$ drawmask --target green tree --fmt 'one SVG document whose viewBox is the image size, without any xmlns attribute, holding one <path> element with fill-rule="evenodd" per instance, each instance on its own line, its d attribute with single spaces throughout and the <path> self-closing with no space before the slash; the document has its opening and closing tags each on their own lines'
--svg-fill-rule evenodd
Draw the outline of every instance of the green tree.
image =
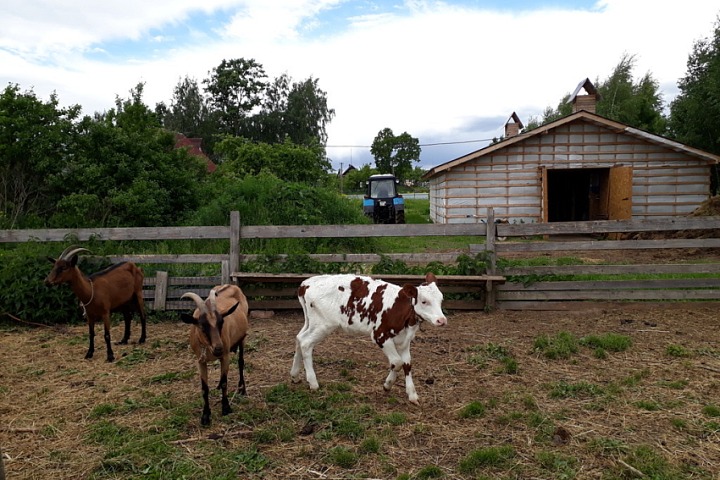
<svg viewBox="0 0 720 480">
<path fill-rule="evenodd" d="M 70 149 L 75 131 L 74 122 L 80 114 L 80 106 L 59 108 L 57 96 L 53 93 L 48 102 L 40 101 L 32 91 L 22 92 L 17 84 L 7 86 L 0 96 L 0 223 L 5 229 L 23 225 L 31 217 L 43 217 L 51 210 L 59 199 L 52 188 L 52 178 L 61 172 L 67 159 L 72 153 Z"/>
<path fill-rule="evenodd" d="M 635 55 L 625 54 L 607 79 L 597 85 L 597 90 L 601 97 L 597 105 L 597 113 L 606 117 L 648 132 L 663 135 L 666 131 L 666 120 L 663 114 L 663 103 L 659 88 L 659 84 L 648 72 L 639 80 L 634 83 L 632 72 L 636 63 Z"/>
<path fill-rule="evenodd" d="M 267 173 L 286 181 L 304 183 L 312 185 L 324 184 L 328 177 L 327 172 L 331 167 L 330 162 L 323 156 L 324 150 L 320 145 L 309 146 L 293 144 L 288 138 L 282 143 L 271 144 L 253 141 L 239 137 L 227 137 L 217 145 L 216 150 L 222 156 L 223 160 L 216 173 L 240 178 L 257 175 L 261 173 Z"/>
<path fill-rule="evenodd" d="M 174 90 L 169 107 L 163 102 L 157 104 L 155 112 L 162 125 L 171 132 L 181 133 L 190 138 L 202 138 L 204 150 L 210 155 L 212 154 L 216 129 L 215 119 L 210 110 L 207 99 L 196 80 L 186 76 L 185 78 L 179 81 Z"/>
<path fill-rule="evenodd" d="M 347 191 L 359 191 L 364 192 L 366 183 L 371 175 L 379 173 L 376 169 L 366 164 L 360 168 L 349 172 L 345 177 L 344 182 L 346 192 Z"/>
<path fill-rule="evenodd" d="M 694 147 L 716 154 L 720 154 L 720 17 L 715 22 L 713 37 L 700 40 L 695 43 L 687 62 L 687 71 L 684 77 L 679 80 L 678 85 L 680 93 L 672 102 L 670 106 L 670 131 L 672 136 L 679 141 Z"/>
<path fill-rule="evenodd" d="M 204 81 L 209 98 L 210 104 L 218 119 L 218 127 L 220 133 L 236 136 L 244 136 L 248 127 L 248 118 L 253 110 L 261 105 L 267 84 L 265 80 L 267 76 L 262 66 L 253 59 L 238 59 L 224 60 L 210 72 L 210 77 Z"/>
<path fill-rule="evenodd" d="M 375 159 L 377 170 L 383 173 L 392 173 L 400 179 L 404 179 L 412 172 L 412 162 L 419 162 L 421 150 L 418 139 L 411 136 L 405 131 L 400 136 L 395 136 L 390 128 L 385 128 L 378 133 L 373 142 L 371 148 L 371 153 Z"/>
<path fill-rule="evenodd" d="M 142 101 L 143 84 L 139 84 L 131 93 L 131 98 L 124 100 L 117 97 L 115 108 L 93 118 L 85 117 L 78 125 L 78 133 L 73 149 L 73 154 L 63 166 L 62 171 L 50 179 L 51 186 L 61 196 L 49 223 L 54 226 L 145 226 L 173 224 L 181 221 L 199 205 L 199 185 L 205 174 L 206 166 L 202 161 L 189 155 L 186 149 L 174 149 L 174 135 L 161 127 L 156 116 Z"/>
<path fill-rule="evenodd" d="M 658 83 L 650 73 L 645 74 L 639 81 L 634 81 L 632 73 L 636 62 L 635 56 L 624 54 L 612 73 L 604 80 L 596 80 L 595 85 L 600 97 L 597 103 L 596 112 L 605 117 L 653 133 L 661 135 L 666 132 L 666 120 L 663 113 L 664 106 Z M 535 117 L 530 118 L 524 131 L 530 131 L 538 127 L 569 115 L 572 111 L 572 107 L 568 102 L 571 94 L 566 94 L 555 108 L 547 107 L 539 118 Z"/>
</svg>

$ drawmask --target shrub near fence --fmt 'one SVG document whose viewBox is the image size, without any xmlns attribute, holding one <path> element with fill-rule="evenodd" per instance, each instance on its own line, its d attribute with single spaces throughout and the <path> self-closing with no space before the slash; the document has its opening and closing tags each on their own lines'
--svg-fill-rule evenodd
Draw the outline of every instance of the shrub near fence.
<svg viewBox="0 0 720 480">
<path fill-rule="evenodd" d="M 630 232 L 720 229 L 720 217 L 693 217 L 657 220 L 570 222 L 539 224 L 495 224 L 491 209 L 485 222 L 443 225 L 324 225 L 302 226 L 241 226 L 238 212 L 231 212 L 230 226 L 35 230 L 0 230 L 0 242 L 67 242 L 67 238 L 101 241 L 180 240 L 228 239 L 230 244 L 227 254 L 133 255 L 110 257 L 113 262 L 127 260 L 142 264 L 216 263 L 221 265 L 221 275 L 209 277 L 170 277 L 164 270 L 146 279 L 144 290 L 149 308 L 175 310 L 192 308 L 192 303 L 179 298 L 184 292 L 193 291 L 205 297 L 211 286 L 238 278 L 243 266 L 262 256 L 241 254 L 241 242 L 248 239 L 443 236 L 474 236 L 486 242 L 469 246 L 470 253 L 483 253 L 488 263 L 486 272 L 477 279 L 443 287 L 447 293 L 483 293 L 478 301 L 450 301 L 445 303 L 447 309 L 483 309 L 497 301 L 497 307 L 514 309 L 543 308 L 552 309 L 567 308 L 569 302 L 612 301 L 719 300 L 720 296 L 720 264 L 632 265 L 593 265 L 497 268 L 505 255 L 520 252 L 584 251 L 604 249 L 628 251 L 628 257 L 637 249 L 700 249 L 720 247 L 720 239 L 594 240 L 575 242 L 539 240 L 528 241 L 523 238 L 589 235 Z M 463 252 L 403 253 L 383 255 L 371 253 L 308 255 L 315 261 L 362 265 L 372 265 L 386 258 L 411 264 L 454 263 Z M 253 308 L 300 308 L 294 297 L 298 276 L 276 289 L 268 286 L 269 281 L 244 284 Z M 704 278 L 641 280 L 616 280 L 613 276 L 638 273 L 683 276 L 705 274 Z M 563 275 L 607 276 L 608 280 L 570 281 L 527 281 Z M 511 241 L 497 242 L 498 237 L 509 237 Z"/>
</svg>

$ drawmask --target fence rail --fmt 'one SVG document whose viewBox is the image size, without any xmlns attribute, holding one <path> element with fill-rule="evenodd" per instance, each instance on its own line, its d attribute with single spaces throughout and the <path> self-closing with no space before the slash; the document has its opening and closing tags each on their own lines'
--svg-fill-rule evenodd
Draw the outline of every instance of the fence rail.
<svg viewBox="0 0 720 480">
<path fill-rule="evenodd" d="M 487 218 L 477 223 L 441 225 L 360 225 L 266 226 L 242 226 L 238 212 L 231 212 L 229 226 L 140 228 L 0 230 L 0 243 L 39 242 L 67 242 L 71 239 L 114 241 L 228 239 L 229 246 L 227 254 L 129 255 L 109 257 L 113 262 L 125 260 L 143 264 L 220 264 L 221 275 L 205 277 L 170 277 L 161 270 L 156 276 L 146 278 L 144 292 L 152 309 L 189 309 L 193 303 L 180 299 L 181 294 L 191 290 L 205 297 L 212 285 L 231 282 L 233 273 L 241 271 L 242 263 L 258 259 L 260 255 L 240 254 L 243 241 L 255 239 L 461 236 L 476 237 L 479 242 L 470 244 L 465 252 L 422 253 L 401 253 L 382 256 L 412 264 L 454 263 L 461 253 L 485 253 L 489 261 L 488 275 L 504 275 L 509 281 L 494 286 L 492 293 L 499 308 L 518 309 L 563 309 L 580 302 L 720 300 L 720 263 L 707 262 L 703 263 L 592 265 L 513 267 L 500 271 L 496 266 L 498 259 L 517 254 L 607 250 L 627 251 L 630 260 L 635 250 L 658 249 L 718 249 L 720 238 L 697 238 L 642 240 L 609 240 L 587 239 L 569 242 L 563 237 L 643 232 L 666 232 L 690 230 L 720 230 L 720 217 L 685 217 L 674 219 L 542 223 L 536 224 L 495 224 L 493 212 L 489 209 Z M 252 308 L 300 308 L 294 297 L 295 286 L 291 285 L 271 287 L 261 284 L 247 287 Z M 381 255 L 372 253 L 334 254 L 309 254 L 311 259 L 323 262 L 373 264 L 381 260 Z M 680 275 L 689 278 L 641 280 L 618 279 L 617 275 L 642 275 Z M 450 293 L 472 293 L 487 295 L 483 288 L 448 286 Z M 595 275 L 599 280 L 553 281 L 552 277 L 568 276 Z M 458 301 L 448 307 L 478 309 L 484 302 Z M 510 241 L 497 241 L 503 236 Z"/>
</svg>

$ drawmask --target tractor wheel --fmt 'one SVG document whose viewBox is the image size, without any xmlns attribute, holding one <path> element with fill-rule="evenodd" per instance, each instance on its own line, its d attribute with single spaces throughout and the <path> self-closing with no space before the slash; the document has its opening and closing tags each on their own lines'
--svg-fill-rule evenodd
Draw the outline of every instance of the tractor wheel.
<svg viewBox="0 0 720 480">
<path fill-rule="evenodd" d="M 404 211 L 397 211 L 396 214 L 395 223 L 398 224 L 405 224 L 405 218 Z"/>
</svg>

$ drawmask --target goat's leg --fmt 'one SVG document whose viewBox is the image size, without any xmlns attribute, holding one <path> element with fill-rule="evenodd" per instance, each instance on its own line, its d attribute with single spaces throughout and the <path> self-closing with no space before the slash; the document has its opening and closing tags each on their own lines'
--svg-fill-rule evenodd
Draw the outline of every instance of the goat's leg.
<svg viewBox="0 0 720 480">
<path fill-rule="evenodd" d="M 247 395 L 244 374 L 244 347 L 245 337 L 238 343 L 238 360 L 239 380 L 237 392 L 244 396 Z"/>
<path fill-rule="evenodd" d="M 225 352 L 220 360 L 221 366 L 221 377 L 219 386 L 222 392 L 222 416 L 227 415 L 232 412 L 229 402 L 227 394 L 227 379 L 229 368 L 229 352 Z"/>
<path fill-rule="evenodd" d="M 92 359 L 94 352 L 94 340 L 95 336 L 94 325 L 94 319 L 91 319 L 88 317 L 89 343 L 89 347 L 84 359 Z"/>
<path fill-rule="evenodd" d="M 199 361 L 198 366 L 200 375 L 202 392 L 204 404 L 203 409 L 201 416 L 201 425 L 205 426 L 210 425 L 211 421 L 211 413 L 209 403 L 209 394 L 208 377 L 207 364 L 203 362 Z"/>
<path fill-rule="evenodd" d="M 122 312 L 124 320 L 124 334 L 121 340 L 116 344 L 127 344 L 130 336 L 130 332 L 132 316 L 132 311 L 128 309 L 123 308 Z"/>
<path fill-rule="evenodd" d="M 142 290 L 138 295 L 137 293 L 135 297 L 137 304 L 137 308 L 140 316 L 141 326 L 141 335 L 138 341 L 139 344 L 145 343 L 146 339 L 146 312 L 144 306 L 144 300 L 142 294 Z"/>
<path fill-rule="evenodd" d="M 111 325 L 110 324 L 110 313 L 106 312 L 103 316 L 104 333 L 104 337 L 106 345 L 107 353 L 107 362 L 114 362 L 114 354 L 112 350 L 110 330 Z"/>
</svg>

